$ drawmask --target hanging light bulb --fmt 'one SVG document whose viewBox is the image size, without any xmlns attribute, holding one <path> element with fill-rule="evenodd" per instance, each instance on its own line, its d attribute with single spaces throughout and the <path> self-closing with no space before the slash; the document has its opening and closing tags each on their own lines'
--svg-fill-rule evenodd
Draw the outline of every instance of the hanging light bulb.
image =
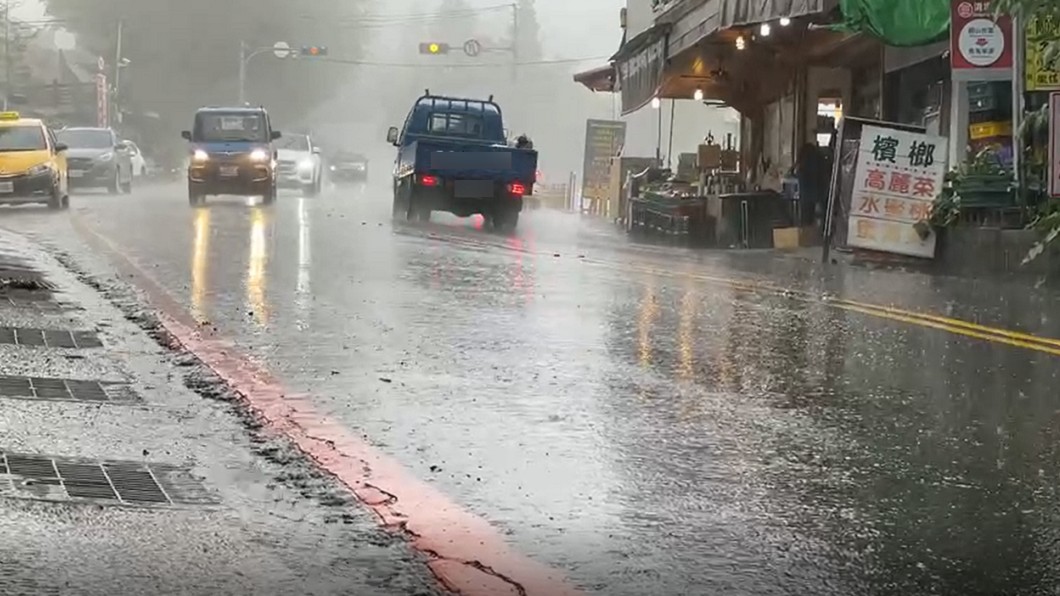
<svg viewBox="0 0 1060 596">
<path fill-rule="evenodd" d="M 659 97 L 653 97 L 651 101 L 651 105 L 653 109 L 659 109 L 661 106 L 661 101 Z"/>
<path fill-rule="evenodd" d="M 746 42 L 744 37 L 741 35 L 736 38 L 735 45 L 738 50 L 744 50 L 746 46 Z"/>
<path fill-rule="evenodd" d="M 760 29 L 760 35 L 764 37 L 771 35 L 771 26 L 767 23 L 762 23 Z"/>
<path fill-rule="evenodd" d="M 791 19 L 787 17 L 783 17 L 779 20 L 779 24 L 784 27 L 788 27 L 791 23 Z"/>
<path fill-rule="evenodd" d="M 702 101 L 704 98 L 704 94 L 702 90 L 697 88 L 694 93 L 694 100 L 697 101 Z"/>
</svg>

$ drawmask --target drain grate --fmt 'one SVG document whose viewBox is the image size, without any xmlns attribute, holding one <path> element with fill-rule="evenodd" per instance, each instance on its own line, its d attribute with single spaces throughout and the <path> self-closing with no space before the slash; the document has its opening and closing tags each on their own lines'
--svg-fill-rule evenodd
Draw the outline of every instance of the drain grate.
<svg viewBox="0 0 1060 596">
<path fill-rule="evenodd" d="M 98 348 L 103 346 L 96 333 L 92 332 L 57 330 L 50 330 L 27 328 L 0 327 L 0 344 L 10 344 L 22 346 L 40 346 L 54 348 Z"/>
<path fill-rule="evenodd" d="M 31 400 L 97 402 L 124 404 L 141 402 L 141 398 L 128 384 L 115 382 L 50 378 L 6 376 L 0 376 L 0 397 Z"/>
<path fill-rule="evenodd" d="M 0 453 L 0 473 L 7 474 L 0 477 L 0 496 L 48 500 L 81 501 L 139 506 L 195 505 L 214 505 L 219 502 L 187 468 L 169 465 L 124 461 L 98 461 L 31 454 Z"/>
</svg>

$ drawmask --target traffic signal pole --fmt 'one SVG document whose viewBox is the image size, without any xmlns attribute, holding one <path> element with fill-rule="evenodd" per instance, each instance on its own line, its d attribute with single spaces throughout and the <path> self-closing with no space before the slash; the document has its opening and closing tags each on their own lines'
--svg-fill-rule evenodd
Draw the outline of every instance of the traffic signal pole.
<svg viewBox="0 0 1060 596">
<path fill-rule="evenodd" d="M 246 103 L 246 71 L 248 58 L 247 55 L 247 47 L 245 41 L 240 40 L 239 60 L 238 97 L 239 95 L 238 104 L 241 106 Z"/>
</svg>

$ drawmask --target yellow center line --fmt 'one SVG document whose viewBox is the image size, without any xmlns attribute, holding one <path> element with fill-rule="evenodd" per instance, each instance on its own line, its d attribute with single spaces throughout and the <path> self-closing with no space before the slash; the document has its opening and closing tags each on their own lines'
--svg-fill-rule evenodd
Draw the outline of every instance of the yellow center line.
<svg viewBox="0 0 1060 596">
<path fill-rule="evenodd" d="M 842 299 L 834 299 L 834 303 L 876 310 L 892 314 L 940 323 L 945 325 L 959 327 L 974 331 L 996 335 L 1020 341 L 1042 344 L 1060 348 L 1060 340 L 1046 337 L 1042 337 L 1020 332 L 986 326 L 962 320 L 931 314 L 914 312 L 891 306 L 883 306 L 863 303 Z"/>
<path fill-rule="evenodd" d="M 883 310 L 858 306 L 833 301 L 832 305 L 838 308 L 872 316 L 879 317 L 945 331 L 952 333 L 996 343 L 1000 343 L 1041 352 L 1053 355 L 1060 356 L 1060 348 L 1054 348 L 1044 345 L 1025 341 L 992 333 L 986 333 L 916 317 L 892 313 Z"/>
<path fill-rule="evenodd" d="M 671 277 L 683 276 L 709 283 L 719 284 L 737 289 L 760 292 L 768 292 L 807 301 L 817 302 L 850 311 L 948 332 L 959 335 L 1060 356 L 1060 340 L 982 325 L 958 319 L 910 311 L 894 307 L 863 303 L 844 299 L 816 297 L 806 292 L 781 288 L 773 285 L 688 272 L 670 271 L 649 268 L 633 267 L 638 272 Z M 613 268 L 630 270 L 617 265 L 605 264 Z"/>
</svg>

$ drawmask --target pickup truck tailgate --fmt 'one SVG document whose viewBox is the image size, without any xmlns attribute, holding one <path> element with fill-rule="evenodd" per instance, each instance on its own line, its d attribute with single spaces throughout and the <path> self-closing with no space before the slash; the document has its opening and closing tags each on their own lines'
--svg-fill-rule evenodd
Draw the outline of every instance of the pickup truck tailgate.
<svg viewBox="0 0 1060 596">
<path fill-rule="evenodd" d="M 537 154 L 534 150 L 509 147 L 501 145 L 475 144 L 462 144 L 431 140 L 422 140 L 414 143 L 408 147 L 415 171 L 437 175 L 447 179 L 491 180 L 501 182 L 521 181 L 525 184 L 533 184 L 537 166 Z"/>
</svg>

